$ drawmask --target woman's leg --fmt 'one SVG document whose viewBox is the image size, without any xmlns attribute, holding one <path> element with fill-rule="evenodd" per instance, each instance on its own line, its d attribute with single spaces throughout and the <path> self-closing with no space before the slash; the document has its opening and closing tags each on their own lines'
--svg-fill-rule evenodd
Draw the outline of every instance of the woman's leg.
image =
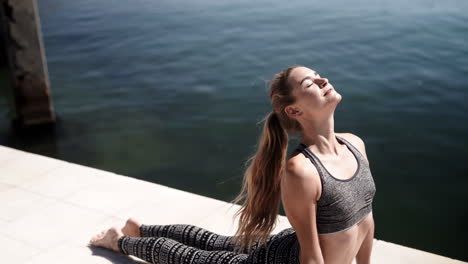
<svg viewBox="0 0 468 264">
<path fill-rule="evenodd" d="M 166 237 L 182 243 L 186 245 L 209 251 L 214 250 L 219 250 L 234 251 L 234 242 L 231 240 L 232 236 L 227 236 L 215 233 L 200 227 L 194 225 L 184 224 L 160 225 L 146 225 L 142 224 L 140 227 L 140 233 L 142 237 Z M 257 249 L 259 245 L 259 241 L 256 241 L 253 245 L 251 250 Z M 268 241 L 272 239 L 276 235 L 269 235 Z M 247 249 L 242 253 L 248 253 Z"/>
<path fill-rule="evenodd" d="M 166 264 L 172 263 L 175 264 L 211 264 L 219 264 L 223 263 L 240 264 L 249 263 L 245 260 L 250 256 L 246 254 L 236 254 L 230 251 L 218 250 L 209 251 L 189 246 L 169 238 L 165 237 L 133 237 L 123 236 L 118 239 L 117 243 L 120 252 L 127 255 L 132 255 L 142 259 L 151 263 Z"/>
<path fill-rule="evenodd" d="M 299 244 L 293 228 L 284 229 L 276 235 L 265 245 L 260 246 L 249 254 L 237 254 L 231 251 L 221 250 L 217 250 L 209 251 L 189 246 L 166 237 L 130 237 L 123 234 L 120 229 L 113 227 L 96 235 L 90 241 L 91 245 L 105 247 L 129 255 L 133 255 L 149 262 L 154 263 L 167 264 L 171 263 L 180 264 L 194 264 L 203 263 L 222 264 L 226 263 L 237 264 L 265 263 L 284 264 L 298 264 Z"/>
<path fill-rule="evenodd" d="M 245 262 L 248 263 L 260 263 L 283 264 L 299 264 L 299 255 L 300 249 L 299 242 L 294 229 L 290 228 L 286 228 L 281 231 L 277 234 L 269 241 L 267 245 L 263 245 L 249 254 Z"/>
</svg>

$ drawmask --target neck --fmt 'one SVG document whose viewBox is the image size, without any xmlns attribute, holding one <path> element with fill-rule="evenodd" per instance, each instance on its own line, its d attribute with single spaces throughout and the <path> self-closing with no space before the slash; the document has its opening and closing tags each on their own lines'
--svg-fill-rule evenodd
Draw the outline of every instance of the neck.
<svg viewBox="0 0 468 264">
<path fill-rule="evenodd" d="M 318 153 L 324 155 L 339 155 L 340 145 L 335 136 L 334 127 L 334 118 L 332 114 L 328 118 L 321 120 L 307 120 L 301 124 L 304 130 L 303 132 L 303 136 L 301 141 L 304 145 L 309 146 L 313 145 L 312 150 L 314 150 L 314 153 Z"/>
</svg>

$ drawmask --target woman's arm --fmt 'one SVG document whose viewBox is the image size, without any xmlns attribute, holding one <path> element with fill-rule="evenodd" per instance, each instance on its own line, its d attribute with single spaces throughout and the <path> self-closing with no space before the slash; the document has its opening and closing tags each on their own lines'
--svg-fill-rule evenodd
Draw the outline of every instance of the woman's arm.
<svg viewBox="0 0 468 264">
<path fill-rule="evenodd" d="M 296 232 L 300 246 L 299 258 L 301 264 L 324 264 L 324 260 L 319 242 L 318 233 L 316 225 L 316 217 L 318 194 L 318 186 L 320 185 L 319 176 L 317 171 L 313 172 L 307 170 L 302 161 L 293 158 L 287 162 L 282 195 L 283 205 L 289 221 Z"/>
</svg>

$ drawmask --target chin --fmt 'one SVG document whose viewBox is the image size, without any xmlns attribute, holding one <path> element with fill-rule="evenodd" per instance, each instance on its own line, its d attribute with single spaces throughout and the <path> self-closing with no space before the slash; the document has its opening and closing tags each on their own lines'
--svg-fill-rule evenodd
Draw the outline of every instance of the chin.
<svg viewBox="0 0 468 264">
<path fill-rule="evenodd" d="M 342 97 L 341 94 L 337 93 L 336 92 L 335 99 L 336 97 L 338 101 L 341 101 Z"/>
<path fill-rule="evenodd" d="M 337 104 L 342 100 L 342 96 L 338 93 L 335 90 L 335 95 L 333 95 L 333 98 L 330 98 L 332 99 L 328 101 L 332 104 L 338 105 Z"/>
<path fill-rule="evenodd" d="M 334 91 L 335 95 L 334 97 L 341 99 L 341 97 L 342 97 L 340 93 L 339 94 L 336 90 Z"/>
</svg>

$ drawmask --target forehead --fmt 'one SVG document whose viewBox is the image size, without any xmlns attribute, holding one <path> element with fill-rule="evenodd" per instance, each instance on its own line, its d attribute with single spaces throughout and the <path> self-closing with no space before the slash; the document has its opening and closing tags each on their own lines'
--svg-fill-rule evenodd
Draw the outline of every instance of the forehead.
<svg viewBox="0 0 468 264">
<path fill-rule="evenodd" d="M 290 74 L 288 79 L 289 79 L 290 84 L 294 87 L 298 86 L 302 80 L 306 77 L 310 77 L 315 78 L 313 77 L 318 76 L 318 73 L 315 71 L 309 68 L 305 67 L 297 67 L 299 68 L 295 68 Z"/>
</svg>

